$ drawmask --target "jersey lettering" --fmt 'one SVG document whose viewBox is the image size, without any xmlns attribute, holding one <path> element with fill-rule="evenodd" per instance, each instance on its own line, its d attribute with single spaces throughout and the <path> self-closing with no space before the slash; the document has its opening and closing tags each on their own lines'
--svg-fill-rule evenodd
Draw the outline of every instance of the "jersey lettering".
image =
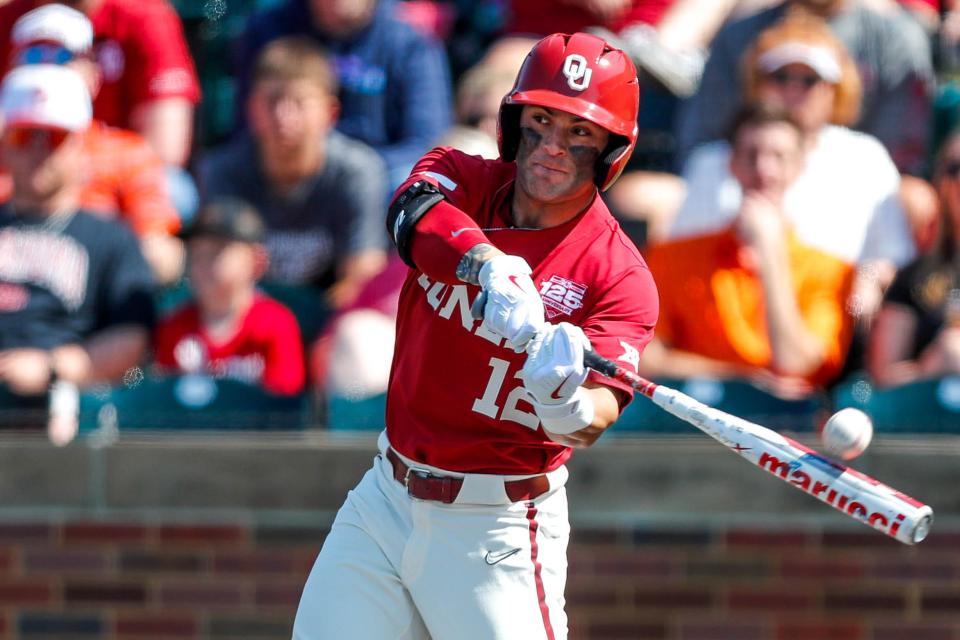
<svg viewBox="0 0 960 640">
<path fill-rule="evenodd" d="M 65 235 L 55 235 L 47 232 L 13 228 L 6 228 L 0 232 L 0 279 L 12 283 L 35 285 L 47 290 L 60 301 L 69 312 L 77 311 L 86 299 L 89 256 L 86 248 L 73 237 Z"/>
<path fill-rule="evenodd" d="M 439 282 L 435 282 L 422 273 L 417 280 L 418 285 L 426 292 L 426 300 L 429 305 L 440 317 L 449 320 L 453 317 L 455 310 L 459 312 L 457 316 L 463 329 L 498 346 L 502 346 L 504 339 L 490 330 L 485 322 L 478 323 L 471 315 L 469 293 L 467 285 L 449 285 Z"/>
</svg>

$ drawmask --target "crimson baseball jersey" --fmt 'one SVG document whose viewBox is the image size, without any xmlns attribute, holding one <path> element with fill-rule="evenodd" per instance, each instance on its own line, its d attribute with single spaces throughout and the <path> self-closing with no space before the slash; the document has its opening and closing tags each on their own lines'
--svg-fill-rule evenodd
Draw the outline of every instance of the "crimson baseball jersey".
<svg viewBox="0 0 960 640">
<path fill-rule="evenodd" d="M 290 395 L 302 392 L 304 385 L 305 367 L 298 323 L 292 312 L 277 301 L 263 295 L 257 295 L 233 336 L 223 342 L 216 342 L 203 327 L 196 304 L 190 303 L 159 324 L 155 340 L 156 362 L 162 368 L 182 372 L 203 371 L 217 378 L 230 379 L 261 387 L 276 394 Z"/>
<path fill-rule="evenodd" d="M 504 346 L 504 341 L 471 316 L 470 307 L 480 287 L 436 282 L 422 272 L 411 270 L 400 293 L 396 346 L 388 389 L 386 421 L 389 441 L 401 454 L 426 464 L 458 472 L 529 475 L 555 469 L 568 459 L 572 451 L 546 437 L 518 376 L 527 356 Z M 587 210 L 561 226 L 544 229 L 512 228 L 510 211 L 516 163 L 484 160 L 444 147 L 427 153 L 400 190 L 419 178 L 437 185 L 450 203 L 474 219 L 495 246 L 506 253 L 523 257 L 530 265 L 550 323 L 569 322 L 581 327 L 598 353 L 636 371 L 641 353 L 651 338 L 658 314 L 657 290 L 645 262 L 598 196 Z M 618 390 L 624 406 L 633 395 L 628 386 L 591 371 L 590 379 Z"/>
</svg>

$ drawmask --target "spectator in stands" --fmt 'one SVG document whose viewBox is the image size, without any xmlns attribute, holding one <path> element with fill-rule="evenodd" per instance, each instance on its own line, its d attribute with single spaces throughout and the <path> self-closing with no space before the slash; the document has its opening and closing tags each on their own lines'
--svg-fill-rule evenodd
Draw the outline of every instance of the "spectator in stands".
<svg viewBox="0 0 960 640">
<path fill-rule="evenodd" d="M 455 148 L 470 154 L 492 159 L 499 158 L 499 151 L 497 147 L 497 123 L 500 104 L 503 98 L 511 89 L 516 75 L 504 72 L 495 67 L 479 62 L 464 73 L 457 88 L 455 109 L 456 123 L 437 144 Z"/>
<path fill-rule="evenodd" d="M 675 96 L 688 97 L 694 93 L 698 87 L 709 43 L 738 4 L 738 0 L 674 0 L 666 3 L 660 2 L 663 13 L 654 21 L 641 21 L 619 25 L 619 30 L 614 32 L 604 27 L 591 27 L 591 31 L 602 37 L 613 45 L 626 51 L 637 66 L 642 85 L 649 85 L 651 80 L 670 91 Z"/>
<path fill-rule="evenodd" d="M 81 208 L 79 197 L 84 159 L 82 136 L 91 119 L 91 99 L 82 78 L 72 69 L 51 65 L 30 65 L 15 69 L 5 78 L 0 93 L 0 109 L 5 124 L 0 145 L 3 161 L 13 177 L 13 197 L 0 211 L 0 381 L 18 395 L 36 397 L 42 395 L 55 378 L 83 387 L 98 382 L 115 382 L 139 363 L 145 352 L 153 322 L 153 278 L 133 236 L 126 226 L 88 213 Z"/>
<path fill-rule="evenodd" d="M 194 213 L 196 206 L 196 188 L 184 167 L 190 158 L 194 109 L 200 98 L 199 84 L 179 18 L 168 0 L 70 0 L 63 3 L 86 14 L 94 27 L 94 55 L 100 70 L 100 87 L 94 103 L 94 116 L 107 125 L 137 131 L 149 141 L 167 167 L 168 190 L 178 212 L 185 220 Z M 14 23 L 27 12 L 41 5 L 49 4 L 49 0 L 12 0 L 0 7 L 0 56 L 9 61 L 12 47 L 10 36 Z"/>
<path fill-rule="evenodd" d="M 808 155 L 804 171 L 788 191 L 785 206 L 799 239 L 859 267 L 852 307 L 861 325 L 868 326 L 897 267 L 907 263 L 914 255 L 913 238 L 898 197 L 900 177 L 882 145 L 871 136 L 844 127 L 853 120 L 859 107 L 860 84 L 855 65 L 842 44 L 819 19 L 797 14 L 763 32 L 743 60 L 746 98 L 772 100 L 786 106 L 801 124 L 807 138 Z M 720 228 L 735 216 L 741 201 L 741 191 L 729 168 L 730 145 L 717 142 L 701 146 L 685 165 L 686 199 L 670 226 L 669 237 L 678 238 Z"/>
<path fill-rule="evenodd" d="M 125 219 L 140 239 L 141 248 L 160 283 L 171 283 L 182 275 L 183 245 L 174 235 L 182 223 L 168 194 L 163 162 L 147 141 L 139 133 L 107 125 L 95 118 L 83 136 L 84 150 L 87 160 L 84 165 L 85 180 L 80 197 L 81 205 L 90 212 Z M 101 71 L 92 56 L 93 38 L 92 25 L 85 15 L 64 5 L 48 4 L 28 12 L 15 23 L 11 37 L 13 45 L 12 65 L 45 63 L 62 64 L 78 71 L 87 83 L 91 95 L 95 100 L 101 85 Z M 3 194 L 4 201 L 10 194 Z"/>
<path fill-rule="evenodd" d="M 775 6 L 724 26 L 713 40 L 698 91 L 689 101 L 679 119 L 677 137 L 682 160 L 698 145 L 720 138 L 742 95 L 741 59 L 744 51 L 753 43 L 757 35 L 790 13 L 810 13 L 825 18 L 834 34 L 845 44 L 861 73 L 863 81 L 863 100 L 859 116 L 853 123 L 854 128 L 875 135 L 888 150 L 900 171 L 917 174 L 922 171 L 926 158 L 929 113 L 934 80 L 929 44 L 922 28 L 899 7 L 892 5 L 886 9 L 873 8 L 868 0 L 786 0 Z"/>
<path fill-rule="evenodd" d="M 785 212 L 785 191 L 801 175 L 807 139 L 802 125 L 778 104 L 760 103 L 747 106 L 739 113 L 732 128 L 730 167 L 744 194 L 735 219 L 723 230 L 654 246 L 647 254 L 648 264 L 661 290 L 674 293 L 663 297 L 654 341 L 648 346 L 641 364 L 641 373 L 649 376 L 679 378 L 702 376 L 747 379 L 783 398 L 800 398 L 832 379 L 841 370 L 854 323 L 845 308 L 854 276 L 850 264 L 802 242 Z"/>
<path fill-rule="evenodd" d="M 304 358 L 298 323 L 290 310 L 256 289 L 257 282 L 265 272 L 269 258 L 262 244 L 264 229 L 259 214 L 248 204 L 233 197 L 210 201 L 200 211 L 194 224 L 182 234 L 188 241 L 189 279 L 195 298 L 182 308 L 161 322 L 157 331 L 155 347 L 156 364 L 164 371 L 178 373 L 205 373 L 215 378 L 239 381 L 278 395 L 296 395 L 304 389 Z"/>
<path fill-rule="evenodd" d="M 918 380 L 960 373 L 960 263 L 957 259 L 960 253 L 960 134 L 954 131 L 945 141 L 936 164 L 934 178 L 943 210 L 937 243 L 934 249 L 899 271 L 885 298 L 870 336 L 866 369 L 873 381 L 880 386 L 900 385 Z"/>
<path fill-rule="evenodd" d="M 328 59 L 310 38 L 290 37 L 272 41 L 261 51 L 253 71 L 253 83 L 247 106 L 250 131 L 200 162 L 200 181 L 206 199 L 230 194 L 250 202 L 263 216 L 266 227 L 265 243 L 272 263 L 265 279 L 288 285 L 311 285 L 323 291 L 331 306 L 338 309 L 351 301 L 365 281 L 380 271 L 386 263 L 383 196 L 387 189 L 383 163 L 375 152 L 332 128 L 338 111 L 336 76 Z"/>
<path fill-rule="evenodd" d="M 337 127 L 342 133 L 367 143 L 380 154 L 388 170 L 389 183 L 381 195 L 386 199 L 389 190 L 406 178 L 413 165 L 448 129 L 451 119 L 451 86 L 445 53 L 439 43 L 425 36 L 394 16 L 394 0 L 286 0 L 278 6 L 253 15 L 240 43 L 238 67 L 240 105 L 247 99 L 259 52 L 270 41 L 285 35 L 307 35 L 329 51 L 339 79 L 340 112 Z"/>
</svg>

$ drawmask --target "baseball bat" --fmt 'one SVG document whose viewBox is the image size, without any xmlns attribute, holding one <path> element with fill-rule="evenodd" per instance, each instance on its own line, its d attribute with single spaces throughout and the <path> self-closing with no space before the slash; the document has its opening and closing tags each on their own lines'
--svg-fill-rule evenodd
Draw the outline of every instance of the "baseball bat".
<svg viewBox="0 0 960 640">
<path fill-rule="evenodd" d="M 847 515 L 905 544 L 914 545 L 926 539 L 933 521 L 933 511 L 931 507 L 856 470 L 833 460 L 777 432 L 706 405 L 672 388 L 654 383 L 624 368 L 588 349 L 584 355 L 584 365 L 608 377 L 623 382 L 669 413 L 699 429 L 750 462 Z M 482 319 L 486 298 L 485 292 L 480 292 L 471 308 L 473 318 Z"/>
<path fill-rule="evenodd" d="M 750 422 L 706 405 L 674 389 L 654 383 L 591 351 L 586 351 L 584 359 L 586 366 L 613 379 L 626 383 L 664 410 L 697 428 L 760 468 L 855 519 L 905 544 L 917 544 L 926 538 L 933 520 L 933 508 L 864 474 L 824 456 L 813 450 L 768 428 Z"/>
</svg>

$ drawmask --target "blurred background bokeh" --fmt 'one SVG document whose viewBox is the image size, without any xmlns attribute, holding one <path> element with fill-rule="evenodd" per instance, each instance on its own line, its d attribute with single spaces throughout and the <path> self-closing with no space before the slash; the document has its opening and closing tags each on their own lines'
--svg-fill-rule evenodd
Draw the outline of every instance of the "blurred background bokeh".
<svg viewBox="0 0 960 640">
<path fill-rule="evenodd" d="M 960 640 L 960 210 L 960 4 L 950 0 L 48 0 L 0 0 L 0 350 L 0 638 L 289 638 L 300 589 L 339 503 L 369 464 L 383 420 L 399 290 L 409 271 L 389 246 L 383 220 L 388 199 L 419 157 L 437 144 L 496 159 L 498 107 L 532 43 L 550 32 L 592 31 L 631 55 L 641 80 L 640 140 L 623 176 L 602 197 L 651 265 L 664 303 L 656 340 L 641 359 L 641 372 L 713 406 L 783 432 L 816 448 L 824 419 L 842 407 L 859 407 L 874 418 L 875 443 L 853 466 L 933 505 L 938 517 L 930 538 L 915 549 L 897 544 L 759 472 L 643 399 L 636 399 L 598 446 L 574 455 L 570 485 L 572 532 L 568 605 L 572 638 L 678 640 Z M 783 162 L 760 166 L 732 126 L 745 105 L 759 101 L 783 110 L 803 134 L 795 172 Z M 751 220 L 768 213 L 789 250 L 789 269 L 771 279 L 744 238 Z M 769 285 L 792 293 L 780 315 L 765 313 Z M 784 361 L 784 344 L 809 357 Z"/>
</svg>

